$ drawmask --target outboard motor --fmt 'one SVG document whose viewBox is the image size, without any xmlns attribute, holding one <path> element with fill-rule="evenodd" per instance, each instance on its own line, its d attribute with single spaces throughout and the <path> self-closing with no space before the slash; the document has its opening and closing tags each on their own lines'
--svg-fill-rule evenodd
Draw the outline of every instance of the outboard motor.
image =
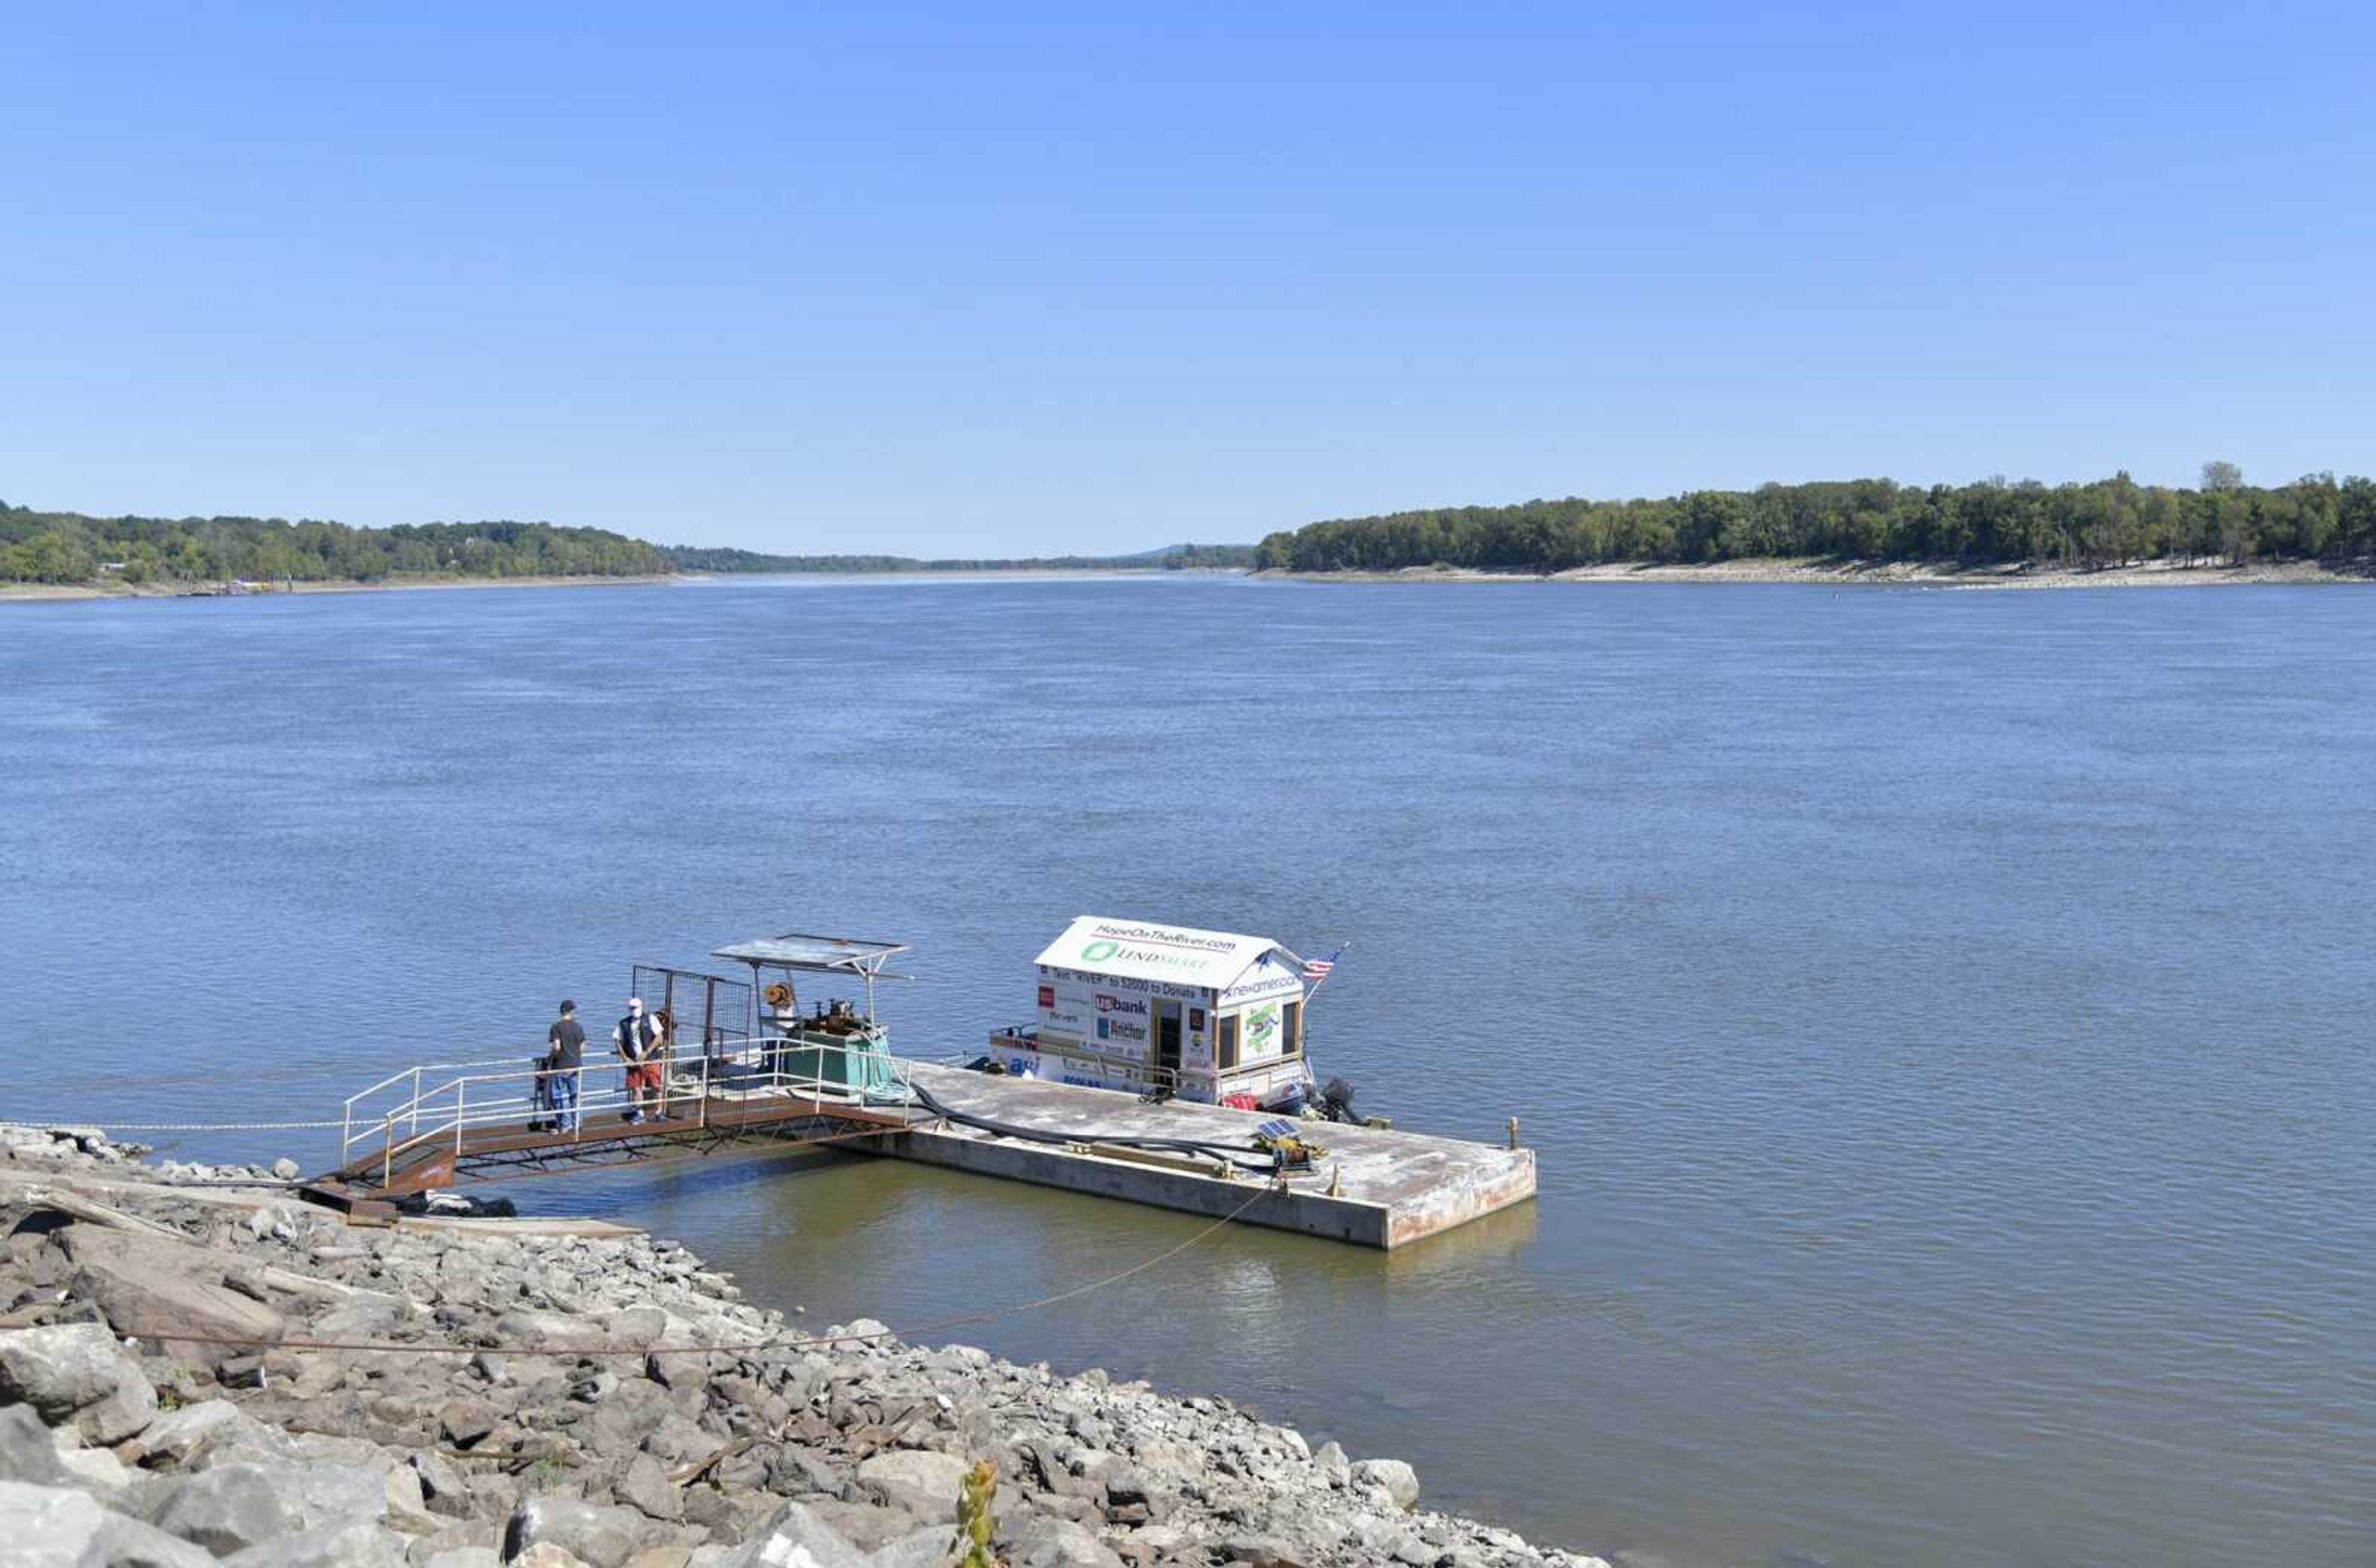
<svg viewBox="0 0 2376 1568">
<path fill-rule="evenodd" d="M 1355 1087 L 1340 1077 L 1332 1077 L 1321 1090 L 1321 1109 L 1327 1121 L 1357 1125 L 1360 1120 L 1354 1110 Z"/>
</svg>

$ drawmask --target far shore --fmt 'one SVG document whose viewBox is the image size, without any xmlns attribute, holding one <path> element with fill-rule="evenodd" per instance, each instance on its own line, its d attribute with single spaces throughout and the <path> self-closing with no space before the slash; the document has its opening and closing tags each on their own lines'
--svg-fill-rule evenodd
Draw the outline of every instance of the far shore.
<svg viewBox="0 0 2376 1568">
<path fill-rule="evenodd" d="M 393 590 L 645 586 L 686 579 L 698 574 L 489 577 L 448 576 L 408 576 L 375 580 L 331 579 L 233 585 L 219 581 L 171 582 L 125 585 L 0 583 L 0 601 L 28 602 L 203 597 L 259 598 L 293 594 L 369 592 Z"/>
<path fill-rule="evenodd" d="M 1844 562 L 1826 560 L 1745 559 L 1702 564 L 1602 564 L 1551 573 L 1487 571 L 1449 567 L 1410 567 L 1394 571 L 1266 572 L 1256 575 L 1322 583 L 1540 583 L 1545 582 L 1796 584 L 1895 586 L 1975 589 L 2028 589 L 2366 583 L 2376 581 L 2376 570 L 2362 563 L 2358 570 L 2337 571 L 2315 563 L 2195 564 L 2156 562 L 2095 568 L 2009 564 L 1962 565 L 1953 563 Z"/>
<path fill-rule="evenodd" d="M 1260 578 L 1320 583 L 1620 583 L 1801 584 L 2006 589 L 2376 583 L 2376 563 L 2361 562 L 2341 571 L 2311 562 L 2246 564 L 2150 562 L 2090 569 L 2027 564 L 1743 559 L 1702 564 L 1616 563 L 1544 573 L 1431 566 L 1383 571 L 1299 572 L 1273 569 L 1241 574 Z M 0 583 L 0 603 L 374 592 L 407 590 L 631 587 L 745 580 L 858 580 L 1137 576 L 1158 576 L 1241 575 L 1241 568 L 1020 567 L 908 572 L 679 573 L 638 576 L 406 576 L 373 580 L 330 579 L 290 583 L 155 582 L 139 585 Z"/>
<path fill-rule="evenodd" d="M 425 589 L 467 589 L 627 587 L 751 580 L 857 580 L 1138 576 L 1172 577 L 1239 574 L 1241 568 L 1092 567 L 1027 567 L 892 572 L 679 573 L 633 576 L 552 576 L 494 577 L 443 576 L 404 576 L 373 580 L 328 579 L 236 586 L 220 582 L 158 582 L 141 585 L 0 583 L 0 603 L 177 599 L 193 597 L 264 598 L 291 594 L 348 593 Z"/>
</svg>

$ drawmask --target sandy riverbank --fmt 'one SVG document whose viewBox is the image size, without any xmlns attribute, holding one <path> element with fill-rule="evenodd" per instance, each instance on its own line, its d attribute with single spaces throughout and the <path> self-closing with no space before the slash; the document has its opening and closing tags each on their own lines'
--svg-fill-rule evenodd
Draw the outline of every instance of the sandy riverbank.
<svg viewBox="0 0 2376 1568">
<path fill-rule="evenodd" d="M 93 1129 L 0 1126 L 0 1536 L 29 1561 L 125 1568 L 956 1568 L 959 1491 L 979 1463 L 995 1474 L 991 1542 L 1006 1568 L 1608 1568 L 1600 1560 L 1532 1547 L 1512 1531 L 1420 1508 L 1420 1479 L 1399 1460 L 1356 1460 L 1216 1397 L 1174 1398 L 1103 1373 L 1011 1365 L 967 1345 L 909 1346 L 874 1321 L 797 1330 L 680 1246 L 587 1221 L 416 1220 L 370 1227 L 298 1202 L 269 1170 L 148 1164 Z"/>
<path fill-rule="evenodd" d="M 1793 584 L 1883 586 L 1978 589 L 2031 589 L 2293 584 L 2376 583 L 2376 570 L 2335 571 L 2314 563 L 2190 565 L 2162 562 L 2089 569 L 2020 564 L 1964 566 L 1950 563 L 1881 563 L 1764 559 L 1697 564 L 1606 564 L 1575 568 L 1553 574 L 1490 572 L 1449 567 L 1411 567 L 1390 572 L 1261 573 L 1311 582 L 1541 583 L 1546 582 Z"/>
</svg>

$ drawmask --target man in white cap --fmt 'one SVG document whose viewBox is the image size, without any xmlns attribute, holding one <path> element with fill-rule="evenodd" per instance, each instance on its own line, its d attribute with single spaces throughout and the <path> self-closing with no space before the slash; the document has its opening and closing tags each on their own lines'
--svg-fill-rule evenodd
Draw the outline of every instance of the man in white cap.
<svg viewBox="0 0 2376 1568">
<path fill-rule="evenodd" d="M 629 999 L 628 1013 L 614 1028 L 613 1042 L 625 1067 L 625 1085 L 630 1105 L 623 1119 L 628 1123 L 640 1123 L 648 1098 L 659 1096 L 660 1065 L 657 1058 L 659 1032 L 651 1017 L 646 1014 L 641 997 Z"/>
</svg>

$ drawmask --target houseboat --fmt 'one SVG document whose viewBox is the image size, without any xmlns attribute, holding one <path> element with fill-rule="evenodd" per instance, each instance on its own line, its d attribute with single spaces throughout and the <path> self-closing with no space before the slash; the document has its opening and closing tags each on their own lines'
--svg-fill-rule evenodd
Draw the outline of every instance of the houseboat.
<svg viewBox="0 0 2376 1568">
<path fill-rule="evenodd" d="M 1035 960 L 1033 1020 L 992 1034 L 986 1066 L 1007 1075 L 1245 1108 L 1297 1105 L 1308 1098 L 1313 1080 L 1303 1052 L 1304 1011 L 1312 981 L 1304 960 L 1273 938 L 1084 915 L 1072 922 Z"/>
</svg>

